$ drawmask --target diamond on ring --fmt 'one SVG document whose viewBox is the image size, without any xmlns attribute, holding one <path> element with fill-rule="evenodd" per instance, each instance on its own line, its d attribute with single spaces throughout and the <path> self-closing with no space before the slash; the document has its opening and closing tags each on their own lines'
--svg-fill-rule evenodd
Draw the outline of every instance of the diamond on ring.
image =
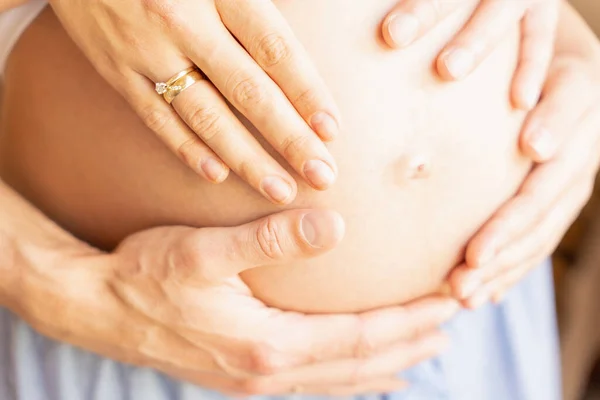
<svg viewBox="0 0 600 400">
<path fill-rule="evenodd" d="M 167 84 L 163 82 L 158 82 L 160 83 L 156 83 L 155 88 L 156 92 L 160 95 L 162 95 L 167 92 L 168 86 Z"/>
<path fill-rule="evenodd" d="M 170 105 L 174 98 L 193 84 L 205 78 L 201 71 L 196 66 L 192 66 L 180 72 L 165 82 L 159 82 L 155 83 L 155 91 L 164 98 L 164 99 Z"/>
</svg>

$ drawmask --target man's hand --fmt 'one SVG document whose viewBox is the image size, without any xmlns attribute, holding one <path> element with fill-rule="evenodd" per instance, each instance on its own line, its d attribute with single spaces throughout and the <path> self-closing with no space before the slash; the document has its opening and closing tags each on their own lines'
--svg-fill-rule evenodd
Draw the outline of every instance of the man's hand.
<svg viewBox="0 0 600 400">
<path fill-rule="evenodd" d="M 231 394 L 282 394 L 297 392 L 338 395 L 393 391 L 405 385 L 395 377 L 397 373 L 421 361 L 439 354 L 448 342 L 437 328 L 458 310 L 457 302 L 448 298 L 431 297 L 400 307 L 393 307 L 360 314 L 307 315 L 270 308 L 256 299 L 238 276 L 240 272 L 257 266 L 316 256 L 333 248 L 343 237 L 344 225 L 339 215 L 329 211 L 294 210 L 274 215 L 246 225 L 230 228 L 161 227 L 138 233 L 126 239 L 113 254 L 104 254 L 70 237 L 53 225 L 15 196 L 1 196 L 3 200 L 17 205 L 17 212 L 8 208 L 1 223 L 13 234 L 4 243 L 13 250 L 10 284 L 1 286 L 0 300 L 42 333 L 117 360 L 157 369 L 179 379 Z"/>
</svg>

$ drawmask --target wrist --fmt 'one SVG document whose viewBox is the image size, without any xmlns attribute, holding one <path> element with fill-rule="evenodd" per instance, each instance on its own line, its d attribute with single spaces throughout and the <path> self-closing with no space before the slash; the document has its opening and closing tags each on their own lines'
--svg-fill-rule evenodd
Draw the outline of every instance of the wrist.
<svg viewBox="0 0 600 400">
<path fill-rule="evenodd" d="M 23 286 L 29 276 L 57 264 L 57 260 L 66 253 L 68 248 L 73 248 L 73 244 L 78 242 L 20 196 L 0 179 L 0 305 L 13 309 L 17 308 L 25 290 Z M 81 251 L 81 246 L 77 246 L 77 250 Z"/>
</svg>

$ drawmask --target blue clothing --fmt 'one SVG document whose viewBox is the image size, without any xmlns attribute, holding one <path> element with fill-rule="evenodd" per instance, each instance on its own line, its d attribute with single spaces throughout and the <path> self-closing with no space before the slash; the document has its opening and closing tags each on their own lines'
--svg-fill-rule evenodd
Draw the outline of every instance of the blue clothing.
<svg viewBox="0 0 600 400">
<path fill-rule="evenodd" d="M 488 305 L 476 311 L 465 311 L 445 327 L 452 339 L 451 349 L 441 357 L 419 365 L 403 374 L 412 384 L 408 390 L 399 393 L 355 397 L 351 400 L 560 400 L 559 355 L 551 270 L 549 264 L 537 269 L 509 293 L 501 305 Z M 191 385 L 178 382 L 151 370 L 127 366 L 42 337 L 8 311 L 0 308 L 0 400 L 223 400 L 227 397 Z M 251 400 L 321 400 L 327 397 L 294 395 L 285 397 L 256 397 Z"/>
</svg>

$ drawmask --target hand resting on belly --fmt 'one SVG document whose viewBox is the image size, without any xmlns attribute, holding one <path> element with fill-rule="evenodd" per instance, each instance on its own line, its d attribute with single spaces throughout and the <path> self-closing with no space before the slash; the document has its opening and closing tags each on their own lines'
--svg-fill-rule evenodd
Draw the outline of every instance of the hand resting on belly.
<svg viewBox="0 0 600 400">
<path fill-rule="evenodd" d="M 469 79 L 451 84 L 437 80 L 431 66 L 442 44 L 464 23 L 470 9 L 449 19 L 440 29 L 409 50 L 390 52 L 376 38 L 380 22 L 396 1 L 357 2 L 304 0 L 276 2 L 321 72 L 342 113 L 342 134 L 329 148 L 340 169 L 337 184 L 323 193 L 300 184 L 298 198 L 288 208 L 319 207 L 337 209 L 346 220 L 346 238 L 335 250 L 319 258 L 299 262 L 287 267 L 266 267 L 241 275 L 258 298 L 278 308 L 308 312 L 360 311 L 391 304 L 401 303 L 437 290 L 449 270 L 460 261 L 466 241 L 517 188 L 531 165 L 518 151 L 517 139 L 524 115 L 510 106 L 509 90 L 518 52 L 518 26 L 488 60 Z M 129 233 L 156 225 L 227 226 L 241 223 L 278 210 L 232 175 L 223 185 L 207 184 L 181 164 L 144 126 L 116 93 L 97 76 L 60 27 L 50 11 L 45 13 L 34 23 L 13 52 L 6 72 L 6 106 L 0 157 L 2 177 L 62 225 L 96 245 L 112 247 Z M 45 68 L 40 70 L 32 60 L 43 60 Z M 276 253 L 278 243 L 264 243 Z M 55 97 L 56 85 L 61 86 L 61 96 Z"/>
</svg>

